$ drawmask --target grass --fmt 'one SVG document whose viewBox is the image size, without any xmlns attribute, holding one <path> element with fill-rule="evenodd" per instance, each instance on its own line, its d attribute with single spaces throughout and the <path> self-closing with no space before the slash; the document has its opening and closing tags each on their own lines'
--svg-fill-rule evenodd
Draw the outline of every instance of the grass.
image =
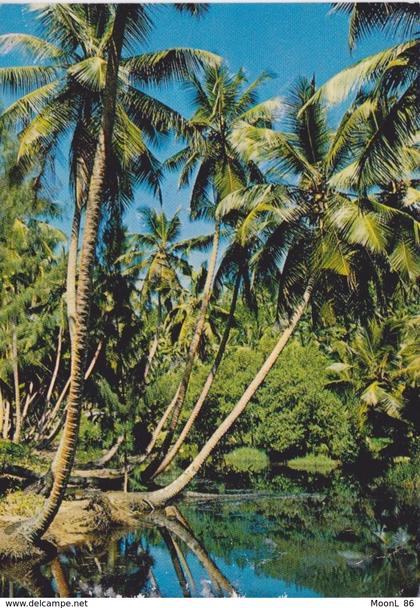
<svg viewBox="0 0 420 608">
<path fill-rule="evenodd" d="M 16 491 L 8 494 L 0 500 L 0 516 L 6 516 L 31 517 L 40 509 L 43 504 L 45 499 L 37 494 L 26 493 L 22 491 Z"/>
<path fill-rule="evenodd" d="M 286 462 L 288 467 L 296 470 L 320 472 L 329 472 L 336 468 L 340 465 L 340 461 L 332 459 L 324 455 L 308 454 L 304 456 L 292 459 Z"/>
<path fill-rule="evenodd" d="M 230 469 L 237 472 L 246 472 L 255 473 L 260 472 L 268 468 L 270 464 L 269 458 L 266 453 L 262 450 L 246 447 L 241 447 L 233 450 L 224 456 L 224 464 Z"/>
<path fill-rule="evenodd" d="M 420 492 L 420 457 L 418 456 L 414 458 L 395 459 L 394 464 L 388 470 L 385 477 L 388 484 L 397 488 L 403 488 L 417 493 Z"/>
<path fill-rule="evenodd" d="M 0 472 L 3 464 L 16 465 L 34 471 L 35 473 L 44 474 L 48 469 L 49 465 L 49 461 L 36 454 L 29 446 L 22 444 L 17 444 L 7 440 L 0 440 Z"/>
</svg>

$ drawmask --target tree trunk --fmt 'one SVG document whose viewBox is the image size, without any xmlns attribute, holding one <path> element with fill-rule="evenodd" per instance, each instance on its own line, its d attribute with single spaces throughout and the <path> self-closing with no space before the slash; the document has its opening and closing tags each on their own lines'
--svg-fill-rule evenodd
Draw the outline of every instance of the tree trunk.
<svg viewBox="0 0 420 608">
<path fill-rule="evenodd" d="M 174 545 L 173 539 L 170 533 L 166 528 L 162 526 L 160 530 L 161 535 L 164 541 L 169 553 L 176 575 L 179 585 L 182 591 L 183 597 L 191 597 L 191 592 L 190 592 L 186 578 L 180 562 L 178 554 Z"/>
<path fill-rule="evenodd" d="M 82 194 L 82 187 L 81 178 L 79 172 L 79 162 L 78 164 L 76 179 L 76 197 L 73 216 L 70 239 L 68 256 L 66 286 L 66 294 L 67 314 L 70 337 L 72 341 L 75 332 L 75 328 L 77 312 L 76 305 L 77 262 L 81 216 Z"/>
<path fill-rule="evenodd" d="M 206 280 L 203 292 L 203 296 L 201 305 L 190 346 L 183 375 L 174 398 L 164 414 L 165 422 L 172 410 L 172 417 L 168 432 L 161 448 L 155 458 L 149 465 L 143 473 L 144 479 L 149 479 L 153 475 L 160 464 L 163 455 L 165 455 L 171 443 L 185 398 L 204 326 L 208 307 L 213 290 L 214 279 L 219 247 L 220 235 L 220 224 L 216 222 L 213 240 L 212 254 L 210 258 Z M 158 426 L 163 427 L 162 419 Z M 155 438 L 156 432 L 153 435 Z"/>
<path fill-rule="evenodd" d="M 5 402 L 4 411 L 4 421 L 3 425 L 2 438 L 5 440 L 7 440 L 9 436 L 10 416 L 10 403 L 7 399 Z"/>
<path fill-rule="evenodd" d="M 39 541 L 55 517 L 62 502 L 74 462 L 78 436 L 82 405 L 85 355 L 87 346 L 89 309 L 91 292 L 91 272 L 94 261 L 99 220 L 104 189 L 107 164 L 107 156 L 110 152 L 115 110 L 119 61 L 120 59 L 126 21 L 127 5 L 117 5 L 108 57 L 104 94 L 102 121 L 95 152 L 86 208 L 86 214 L 77 291 L 77 311 L 74 338 L 71 347 L 71 378 L 66 420 L 60 444 L 55 459 L 53 470 L 53 485 L 49 496 L 42 510 L 24 526 L 23 531 L 26 537 L 33 542 Z"/>
<path fill-rule="evenodd" d="M 107 453 L 94 463 L 94 467 L 101 467 L 108 463 L 114 457 L 125 438 L 124 434 L 123 434 L 118 437 L 118 438 L 116 442 L 107 452 Z"/>
<path fill-rule="evenodd" d="M 145 368 L 143 378 L 143 384 L 146 385 L 147 381 L 151 368 L 154 358 L 157 352 L 159 341 L 159 331 L 157 331 L 153 339 L 149 352 L 148 357 Z"/>
<path fill-rule="evenodd" d="M 51 413 L 46 421 L 43 425 L 41 420 L 41 430 L 36 434 L 36 439 L 40 439 L 43 435 L 52 425 L 56 416 L 60 409 L 60 407 L 67 394 L 70 384 L 70 377 L 69 377 Z M 102 348 L 104 342 L 100 341 L 89 366 L 84 376 L 84 380 L 87 380 L 92 372 L 96 363 Z M 48 444 L 58 433 L 57 428 L 59 429 L 61 425 L 62 415 L 59 420 L 58 426 L 54 427 L 53 436 L 49 435 L 45 440 Z M 44 441 L 38 447 L 40 450 L 46 447 Z"/>
<path fill-rule="evenodd" d="M 310 299 L 313 288 L 313 281 L 310 280 L 305 291 L 301 302 L 296 309 L 287 327 L 282 333 L 274 348 L 258 372 L 254 379 L 244 392 L 241 398 L 232 411 L 219 426 L 192 462 L 179 477 L 167 486 L 159 490 L 148 493 L 147 498 L 154 505 L 164 504 L 183 490 L 186 486 L 195 476 L 207 458 L 220 440 L 229 430 L 236 421 L 263 382 L 280 355 L 287 343 L 304 312 Z"/>
<path fill-rule="evenodd" d="M 69 598 L 72 596 L 71 591 L 69 587 L 66 575 L 62 565 L 58 557 L 56 557 L 51 563 L 51 572 L 53 576 L 56 583 L 58 593 L 60 598 Z"/>
<path fill-rule="evenodd" d="M 16 327 L 13 323 L 12 334 L 12 361 L 14 385 L 15 399 L 15 429 L 13 439 L 14 443 L 19 443 L 20 439 L 21 431 L 21 424 L 22 420 L 21 409 L 21 399 L 19 381 L 18 349 L 17 342 L 17 332 Z"/>
<path fill-rule="evenodd" d="M 0 389 L 0 436 L 2 436 L 3 431 L 3 427 L 5 415 L 5 409 L 2 391 L 1 392 L 1 387 Z"/>
<path fill-rule="evenodd" d="M 54 368 L 49 387 L 47 393 L 46 400 L 48 404 L 51 400 L 52 392 L 53 392 L 58 374 L 61 359 L 62 341 L 62 329 L 61 324 L 59 330 L 58 339 L 56 357 L 55 364 Z"/>
<path fill-rule="evenodd" d="M 229 314 L 223 336 L 222 337 L 215 360 L 198 399 L 185 425 L 176 442 L 166 455 L 153 476 L 153 478 L 163 472 L 172 462 L 178 453 L 201 410 L 205 402 L 217 373 L 219 367 L 223 357 L 230 333 L 233 322 L 241 280 L 241 275 L 238 273 L 235 283 Z"/>
<path fill-rule="evenodd" d="M 150 522 L 167 529 L 182 541 L 197 558 L 207 572 L 210 578 L 217 588 L 223 589 L 228 596 L 233 597 L 239 596 L 236 590 L 219 569 L 218 567 L 209 556 L 207 552 L 190 530 L 184 524 L 180 522 L 178 518 L 167 517 L 160 512 L 154 512 L 142 517 L 146 522 Z"/>
<path fill-rule="evenodd" d="M 33 392 L 32 394 L 33 387 L 33 383 L 31 382 L 28 394 L 27 395 L 25 400 L 25 404 L 23 410 L 21 418 L 22 425 L 23 425 L 25 421 L 28 414 L 29 408 L 31 404 L 37 396 L 38 395 L 38 391 Z"/>
</svg>

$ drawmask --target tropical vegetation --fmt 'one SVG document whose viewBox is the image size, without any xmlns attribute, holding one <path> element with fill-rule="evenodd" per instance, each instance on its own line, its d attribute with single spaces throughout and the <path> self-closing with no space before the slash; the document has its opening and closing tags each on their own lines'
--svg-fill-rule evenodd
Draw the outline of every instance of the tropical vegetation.
<svg viewBox="0 0 420 608">
<path fill-rule="evenodd" d="M 16 99 L 1 112 L 0 316 L 0 489 L 23 488 L 37 496 L 12 529 L 0 527 L 0 559 L 21 558 L 42 550 L 71 485 L 120 490 L 97 498 L 101 514 L 89 525 L 115 525 L 124 519 L 166 505 L 200 475 L 213 479 L 258 472 L 289 462 L 330 464 L 354 471 L 361 467 L 388 470 L 390 479 L 417 459 L 419 434 L 418 385 L 420 372 L 418 295 L 419 195 L 418 162 L 419 92 L 418 5 L 336 4 L 332 10 L 349 14 L 349 46 L 378 27 L 402 33 L 404 40 L 347 68 L 320 86 L 315 76 L 298 78 L 284 97 L 261 101 L 261 87 L 271 74 L 266 73 L 249 83 L 244 70 L 232 72 L 222 57 L 201 49 L 181 48 L 145 51 L 151 26 L 160 22 L 150 4 L 58 4 L 37 6 L 40 33 L 0 35 L 0 51 L 25 53 L 31 64 L 0 68 L 0 83 L 5 94 Z M 160 184 L 168 171 L 177 173 L 180 188 L 189 188 L 189 220 L 205 220 L 209 230 L 184 239 L 181 210 L 169 214 Z M 72 197 L 70 238 L 56 225 L 61 212 L 53 182 L 62 149 L 67 146 Z M 191 98 L 191 115 L 185 116 L 158 100 L 158 88 L 168 83 L 183 84 Z M 207 5 L 176 4 L 165 9 L 185 12 L 191 20 L 206 12 Z M 146 186 L 156 196 L 156 207 L 138 205 L 137 192 Z M 136 231 L 126 229 L 126 209 L 133 204 L 138 208 Z M 179 148 L 171 156 L 156 145 L 170 136 Z M 332 123 L 329 105 L 340 104 L 340 118 Z"/>
</svg>

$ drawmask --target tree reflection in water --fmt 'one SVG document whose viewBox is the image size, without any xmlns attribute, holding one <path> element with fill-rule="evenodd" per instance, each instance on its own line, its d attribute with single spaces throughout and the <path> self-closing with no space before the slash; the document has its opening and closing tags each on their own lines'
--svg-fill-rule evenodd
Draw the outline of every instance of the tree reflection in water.
<svg viewBox="0 0 420 608">
<path fill-rule="evenodd" d="M 409 596 L 417 594 L 418 578 L 418 564 L 416 550 L 419 540 L 416 524 L 419 513 L 415 502 L 405 501 L 381 491 L 377 496 L 363 497 L 349 484 L 333 483 L 323 495 L 257 496 L 240 500 L 205 500 L 183 503 L 180 511 L 172 506 L 166 513 L 154 512 L 144 516 L 136 531 L 115 531 L 112 536 L 65 548 L 51 563 L 13 566 L 0 572 L 0 596 L 31 597 L 71 596 L 96 597 L 161 597 L 234 596 L 239 594 L 254 597 L 281 596 Z"/>
</svg>

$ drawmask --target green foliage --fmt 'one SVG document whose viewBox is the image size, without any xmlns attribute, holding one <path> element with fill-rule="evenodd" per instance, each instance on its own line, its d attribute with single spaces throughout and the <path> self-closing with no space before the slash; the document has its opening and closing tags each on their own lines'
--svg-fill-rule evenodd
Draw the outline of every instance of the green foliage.
<svg viewBox="0 0 420 608">
<path fill-rule="evenodd" d="M 3 465 L 15 465 L 27 468 L 37 473 L 44 473 L 47 469 L 50 462 L 38 454 L 34 452 L 33 447 L 27 444 L 21 443 L 18 444 L 8 440 L 4 440 L 0 439 L 0 473 Z"/>
<path fill-rule="evenodd" d="M 22 491 L 17 491 L 8 494 L 0 500 L 0 516 L 8 516 L 25 518 L 32 517 L 42 506 L 45 499 L 38 494 L 26 493 Z"/>
<path fill-rule="evenodd" d="M 246 447 L 241 447 L 233 450 L 224 456 L 224 462 L 228 468 L 236 472 L 243 472 L 258 473 L 268 468 L 270 463 L 269 459 L 266 453 L 262 450 Z"/>
<path fill-rule="evenodd" d="M 0 460 L 8 461 L 27 458 L 30 454 L 31 450 L 29 446 L 22 444 L 17 444 L 13 442 L 8 440 L 4 440 L 0 439 Z"/>
<path fill-rule="evenodd" d="M 322 454 L 314 455 L 316 454 L 308 454 L 304 456 L 292 459 L 287 462 L 287 466 L 293 469 L 307 471 L 323 471 L 328 472 L 336 468 L 340 464 L 339 461 L 330 458 Z"/>
<path fill-rule="evenodd" d="M 87 418 L 86 415 L 82 415 L 81 419 L 79 437 L 79 445 L 81 450 L 84 451 L 89 449 L 102 443 L 102 432 L 101 428 L 99 424 Z"/>
<path fill-rule="evenodd" d="M 408 460 L 410 462 L 397 462 L 389 468 L 386 474 L 386 480 L 389 485 L 397 488 L 399 487 L 415 491 L 418 495 L 420 492 L 420 458 Z"/>
<path fill-rule="evenodd" d="M 295 456 L 304 456 L 309 452 L 350 463 L 358 456 L 357 433 L 352 402 L 341 398 L 327 387 L 329 378 L 327 370 L 328 360 L 315 342 L 303 346 L 297 339 L 289 345 L 229 435 L 222 442 L 216 451 L 220 456 L 236 446 L 260 449 L 273 455 L 273 459 L 283 459 Z M 254 350 L 243 346 L 230 348 L 222 363 L 209 395 L 204 413 L 199 418 L 185 448 L 180 454 L 184 462 L 191 454 L 191 446 L 200 446 L 209 434 L 233 408 L 256 373 L 273 344 L 273 339 L 265 335 Z M 172 372 L 163 376 L 148 392 L 148 400 L 164 404 L 175 389 L 177 376 Z M 199 365 L 194 372 L 188 395 L 188 405 L 194 404 L 209 370 L 208 365 Z M 186 409 L 181 422 L 185 421 L 190 411 Z"/>
<path fill-rule="evenodd" d="M 183 48 L 136 54 L 125 39 L 116 97 L 111 179 L 104 186 L 100 234 L 93 274 L 87 362 L 99 345 L 103 346 L 94 371 L 85 384 L 78 458 L 87 461 L 123 437 L 116 460 L 141 451 L 176 391 L 203 298 L 206 265 L 194 270 L 192 252 L 205 250 L 214 235 L 182 237 L 181 210 L 169 217 L 162 210 L 140 209 L 141 229 L 130 236 L 123 225 L 125 205 L 132 201 L 137 184 L 144 183 L 159 195 L 163 166 L 154 156 L 154 142 L 170 132 L 182 137 L 185 146 L 164 164 L 167 169 L 179 171 L 180 186 L 190 185 L 190 218 L 217 221 L 225 247 L 208 308 L 180 426 L 186 421 L 211 368 L 225 328 L 234 285 L 238 284 L 238 300 L 224 357 L 201 414 L 180 453 L 181 464 L 191 460 L 215 428 L 227 417 L 254 378 L 294 311 L 310 276 L 314 283 L 312 299 L 292 339 L 245 410 L 208 461 L 208 472 L 224 463 L 234 471 L 264 470 L 268 461 L 291 462 L 294 468 L 353 462 L 366 447 L 377 461 L 408 451 L 418 431 L 419 326 L 415 280 L 418 274 L 418 147 L 414 142 L 419 123 L 414 76 L 419 41 L 410 40 L 358 62 L 317 89 L 315 77 L 298 79 L 280 105 L 276 99 L 258 103 L 257 92 L 268 73 L 249 83 L 242 69 L 233 75 L 211 52 Z M 69 376 L 70 340 L 66 317 L 64 235 L 53 225 L 60 212 L 43 183 L 64 138 L 69 143 L 69 173 L 82 220 L 94 154 L 104 91 L 109 35 L 115 13 L 112 7 L 76 5 L 67 8 L 39 7 L 45 39 L 12 33 L 0 37 L 0 51 L 27 51 L 36 65 L 0 68 L 0 80 L 6 89 L 24 94 L 2 114 L 0 180 L 2 199 L 0 214 L 0 378 L 1 425 L 8 414 L 7 437 L 16 429 L 19 410 L 25 412 L 23 435 L 27 442 L 37 442 L 38 425 L 44 424 Z M 195 108 L 189 121 L 141 89 L 174 80 L 187 80 Z M 411 18 L 409 9 L 378 18 L 375 9 L 351 9 L 351 41 L 377 27 Z M 0 458 L 26 463 L 32 456 L 29 448 L 1 442 Z M 338 102 L 357 92 L 334 131 L 329 123 L 327 102 Z M 133 30 L 147 37 L 147 9 Z M 408 465 L 399 462 L 390 474 L 403 478 Z M 7 127 L 18 127 L 18 143 Z"/>
<path fill-rule="evenodd" d="M 294 341 L 286 350 L 283 357 L 275 367 L 257 396 L 257 404 L 252 421 L 254 426 L 253 439 L 256 445 L 282 454 L 295 455 L 303 455 L 309 452 L 320 453 L 346 461 L 351 460 L 357 452 L 352 427 L 351 413 L 343 402 L 336 395 L 326 388 L 327 380 L 325 369 L 326 360 L 315 344 L 303 346 Z"/>
</svg>

